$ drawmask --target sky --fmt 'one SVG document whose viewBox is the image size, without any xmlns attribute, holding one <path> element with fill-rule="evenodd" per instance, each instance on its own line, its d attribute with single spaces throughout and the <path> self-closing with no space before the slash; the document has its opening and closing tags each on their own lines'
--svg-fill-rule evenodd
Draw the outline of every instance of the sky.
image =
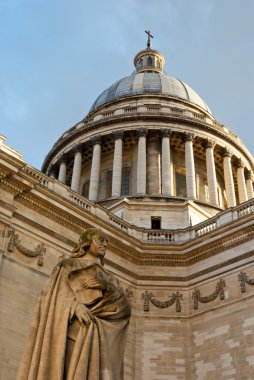
<svg viewBox="0 0 254 380">
<path fill-rule="evenodd" d="M 164 54 L 166 61 L 165 70 L 167 74 L 182 80 L 192 87 L 206 102 L 217 120 L 231 129 L 241 138 L 252 154 L 254 154 L 253 108 L 254 104 L 254 0 L 132 0 L 0 0 L 0 133 L 6 137 L 5 143 L 23 154 L 23 159 L 36 168 L 40 169 L 44 159 L 54 143 L 63 133 L 85 117 L 94 101 L 102 91 L 118 80 L 131 74 L 134 70 L 133 59 L 136 53 L 146 47 L 146 35 L 144 31 L 150 29 L 153 35 L 152 47 Z"/>
</svg>

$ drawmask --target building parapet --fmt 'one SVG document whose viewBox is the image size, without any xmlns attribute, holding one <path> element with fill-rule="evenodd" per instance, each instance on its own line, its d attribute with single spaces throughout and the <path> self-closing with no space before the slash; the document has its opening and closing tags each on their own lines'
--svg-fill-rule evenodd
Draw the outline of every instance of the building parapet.
<svg viewBox="0 0 254 380">
<path fill-rule="evenodd" d="M 254 198 L 243 203 L 235 207 L 230 208 L 221 212 L 205 221 L 190 227 L 183 229 L 169 230 L 159 229 L 161 230 L 147 229 L 130 224 L 98 204 L 89 201 L 89 200 L 73 191 L 68 187 L 57 180 L 50 178 L 26 164 L 21 170 L 31 176 L 40 185 L 62 196 L 71 202 L 82 208 L 83 210 L 101 218 L 118 229 L 146 243 L 152 243 L 169 244 L 171 243 L 178 244 L 189 241 L 197 237 L 210 233 L 218 228 L 249 215 L 254 213 Z"/>
</svg>

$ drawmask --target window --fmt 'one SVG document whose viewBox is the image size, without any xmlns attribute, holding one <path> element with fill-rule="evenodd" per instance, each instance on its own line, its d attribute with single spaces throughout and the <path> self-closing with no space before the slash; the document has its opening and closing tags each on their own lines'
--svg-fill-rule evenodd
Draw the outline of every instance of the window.
<svg viewBox="0 0 254 380">
<path fill-rule="evenodd" d="M 121 196 L 129 195 L 130 181 L 130 169 L 128 168 L 124 169 L 123 168 L 122 174 L 121 191 Z"/>
<path fill-rule="evenodd" d="M 107 198 L 111 197 L 112 191 L 112 171 L 108 171 L 106 177 L 106 198 Z"/>
<path fill-rule="evenodd" d="M 88 198 L 89 194 L 90 181 L 89 180 L 83 184 L 83 186 L 82 195 L 87 198 Z"/>
<path fill-rule="evenodd" d="M 151 66 L 153 64 L 153 60 L 151 56 L 150 55 L 147 59 L 147 65 Z"/>
<path fill-rule="evenodd" d="M 151 229 L 161 229 L 161 217 L 157 217 L 158 216 L 154 217 L 151 217 Z"/>
<path fill-rule="evenodd" d="M 177 171 L 175 176 L 176 180 L 176 196 L 183 197 L 187 197 L 186 180 L 185 172 L 184 174 L 182 171 L 180 172 Z"/>
</svg>

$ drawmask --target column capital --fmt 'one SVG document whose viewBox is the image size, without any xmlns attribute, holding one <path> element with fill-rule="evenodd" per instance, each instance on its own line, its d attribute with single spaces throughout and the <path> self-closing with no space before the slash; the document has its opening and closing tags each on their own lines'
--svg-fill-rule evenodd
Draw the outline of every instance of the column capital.
<svg viewBox="0 0 254 380">
<path fill-rule="evenodd" d="M 228 148 L 222 148 L 222 154 L 223 158 L 226 157 L 232 157 L 232 153 L 233 154 Z"/>
<path fill-rule="evenodd" d="M 112 131 L 112 136 L 114 140 L 123 139 L 124 133 L 124 131 L 114 131 L 113 133 Z"/>
<path fill-rule="evenodd" d="M 184 142 L 189 141 L 193 142 L 195 137 L 195 136 L 194 134 L 185 132 L 183 135 L 183 140 Z"/>
<path fill-rule="evenodd" d="M 245 166 L 243 160 L 240 158 L 238 158 L 236 162 L 236 167 L 239 168 L 245 168 Z"/>
<path fill-rule="evenodd" d="M 165 137 L 171 137 L 172 133 L 172 130 L 170 129 L 161 129 L 160 132 L 162 138 Z"/>
<path fill-rule="evenodd" d="M 146 137 L 148 132 L 148 130 L 143 128 L 141 128 L 136 131 L 138 137 Z"/>
<path fill-rule="evenodd" d="M 82 146 L 79 144 L 78 144 L 74 147 L 73 152 L 74 150 L 74 154 L 79 153 L 83 152 L 82 151 Z"/>
<path fill-rule="evenodd" d="M 97 135 L 97 136 L 92 137 L 90 141 L 91 141 L 91 143 L 93 146 L 99 144 L 100 146 L 102 142 L 102 138 L 101 135 Z"/>
<path fill-rule="evenodd" d="M 209 139 L 206 139 L 203 145 L 205 149 L 212 148 L 214 148 L 216 144 L 215 142 Z"/>
<path fill-rule="evenodd" d="M 66 163 L 67 159 L 66 155 L 67 154 L 63 153 L 59 155 L 58 158 L 58 162 L 59 164 L 64 163 Z"/>
</svg>

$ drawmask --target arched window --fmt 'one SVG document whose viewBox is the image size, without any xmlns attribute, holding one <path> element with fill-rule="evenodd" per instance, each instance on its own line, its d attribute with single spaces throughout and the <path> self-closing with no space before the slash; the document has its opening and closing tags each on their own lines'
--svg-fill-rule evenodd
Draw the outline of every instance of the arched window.
<svg viewBox="0 0 254 380">
<path fill-rule="evenodd" d="M 148 56 L 147 61 L 147 65 L 151 66 L 153 63 L 153 58 L 150 56 Z"/>
</svg>

